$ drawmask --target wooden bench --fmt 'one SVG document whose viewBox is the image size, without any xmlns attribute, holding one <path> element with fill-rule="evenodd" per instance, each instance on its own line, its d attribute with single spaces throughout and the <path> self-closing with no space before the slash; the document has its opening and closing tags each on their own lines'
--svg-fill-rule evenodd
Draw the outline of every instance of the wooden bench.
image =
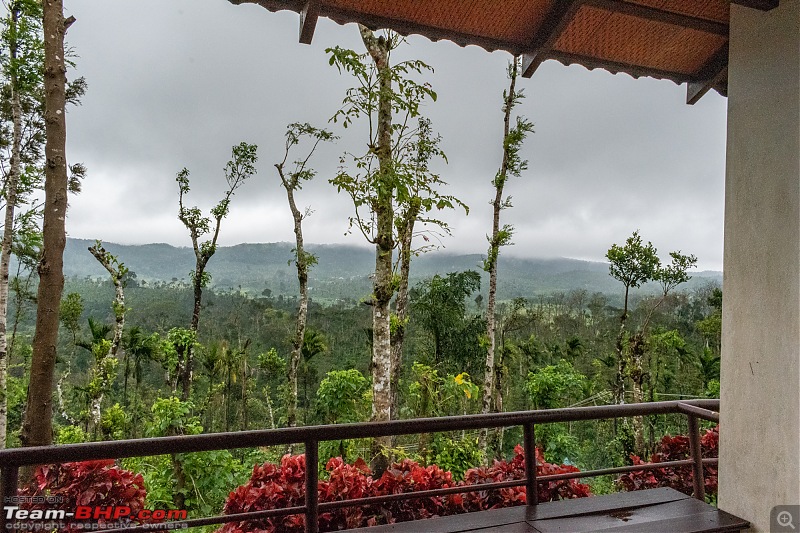
<svg viewBox="0 0 800 533">
<path fill-rule="evenodd" d="M 668 487 L 648 490 L 543 503 L 536 506 L 522 506 L 437 518 L 350 530 L 349 533 L 493 533 L 616 532 L 643 533 L 648 532 L 671 533 L 734 532 L 749 529 L 748 522 Z"/>
</svg>

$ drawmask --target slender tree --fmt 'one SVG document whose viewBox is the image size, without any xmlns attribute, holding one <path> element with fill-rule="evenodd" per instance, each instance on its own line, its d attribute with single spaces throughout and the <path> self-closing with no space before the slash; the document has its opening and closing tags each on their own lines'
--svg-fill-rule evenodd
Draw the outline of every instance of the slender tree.
<svg viewBox="0 0 800 533">
<path fill-rule="evenodd" d="M 629 343 L 629 374 L 631 378 L 634 404 L 644 402 L 644 384 L 649 378 L 649 374 L 645 371 L 643 362 L 647 351 L 647 337 L 654 313 L 666 300 L 669 294 L 676 288 L 689 280 L 688 270 L 696 264 L 697 258 L 692 255 L 684 255 L 680 251 L 670 252 L 671 262 L 663 267 L 660 263 L 654 274 L 653 280 L 659 283 L 661 289 L 659 297 L 648 309 L 644 320 L 638 329 L 631 337 Z M 645 453 L 644 434 L 644 425 L 642 417 L 634 417 L 633 422 L 636 453 L 641 455 Z"/>
<path fill-rule="evenodd" d="M 522 144 L 529 133 L 533 132 L 533 124 L 523 117 L 517 116 L 512 125 L 512 112 L 523 96 L 522 91 L 516 88 L 521 58 L 515 56 L 508 69 L 509 87 L 503 94 L 503 113 L 504 117 L 503 140 L 503 153 L 500 167 L 492 182 L 496 194 L 491 203 L 493 210 L 492 234 L 487 237 L 489 243 L 488 254 L 483 266 L 484 270 L 489 273 L 489 284 L 486 316 L 487 330 L 482 412 L 484 414 L 491 412 L 494 393 L 496 343 L 495 338 L 495 316 L 497 285 L 497 267 L 500 248 L 512 244 L 513 226 L 506 224 L 500 226 L 500 214 L 502 210 L 511 207 L 511 197 L 504 197 L 504 188 L 509 177 L 519 177 L 523 171 L 527 169 L 527 160 L 522 159 L 520 155 Z M 480 448 L 487 458 L 487 430 L 482 430 L 480 434 Z"/>
<path fill-rule="evenodd" d="M 129 269 L 113 255 L 108 252 L 103 246 L 101 241 L 98 240 L 94 245 L 87 249 L 106 270 L 109 274 L 115 290 L 115 297 L 112 306 L 115 322 L 113 329 L 113 337 L 111 343 L 111 348 L 110 355 L 116 357 L 118 351 L 122 341 L 126 313 L 124 291 L 126 284 L 126 279 Z"/>
<path fill-rule="evenodd" d="M 15 355 L 16 341 L 20 323 L 29 305 L 35 307 L 36 303 L 35 280 L 36 268 L 38 263 L 42 237 L 38 226 L 30 222 L 26 222 L 21 225 L 22 231 L 18 232 L 14 243 L 13 252 L 18 261 L 14 277 L 9 280 L 10 291 L 14 293 L 14 311 L 10 336 L 7 336 L 7 355 L 9 359 Z"/>
<path fill-rule="evenodd" d="M 41 196 L 33 193 L 42 189 L 44 180 L 43 152 L 45 147 L 44 96 L 43 86 L 44 62 L 43 33 L 42 29 L 43 7 L 41 0 L 13 0 L 4 3 L 6 15 L 0 22 L 0 61 L 4 76 L 4 82 L 0 95 L 0 124 L 3 139 L 0 143 L 0 165 L 2 172 L 2 190 L 5 210 L 0 255 L 0 445 L 5 445 L 6 421 L 6 372 L 20 313 L 19 306 L 14 320 L 10 340 L 7 333 L 8 321 L 9 268 L 11 253 L 15 254 L 27 273 L 26 285 L 32 280 L 31 256 L 38 263 L 41 246 L 41 225 L 42 205 Z M 86 89 L 85 79 L 79 77 L 66 85 L 65 96 L 66 103 L 77 103 Z M 72 166 L 68 186 L 69 192 L 78 192 L 85 169 L 79 164 Z"/>
<path fill-rule="evenodd" d="M 11 96 L 12 136 L 9 169 L 5 176 L 5 215 L 2 245 L 0 252 L 0 448 L 5 448 L 7 429 L 7 405 L 6 384 L 8 363 L 7 352 L 7 323 L 9 266 L 14 232 L 14 217 L 17 200 L 17 191 L 22 169 L 21 157 L 22 147 L 22 101 L 20 93 L 24 88 L 19 69 L 21 24 L 22 6 L 18 1 L 8 6 L 9 12 L 5 21 L 4 43 L 8 49 L 8 59 L 4 63 L 4 73 L 8 77 Z"/>
<path fill-rule="evenodd" d="M 507 338 L 512 333 L 526 328 L 532 324 L 535 319 L 535 315 L 527 306 L 527 301 L 523 298 L 516 298 L 507 306 L 501 306 L 499 312 L 499 321 L 496 328 L 500 336 L 495 364 L 494 383 L 494 409 L 498 412 L 504 412 L 504 400 L 507 395 L 507 389 L 509 385 L 506 381 L 506 353 L 512 350 Z M 504 427 L 495 429 L 494 436 L 494 445 L 497 455 L 502 457 L 504 438 Z"/>
<path fill-rule="evenodd" d="M 649 242 L 644 245 L 638 231 L 635 231 L 622 247 L 614 243 L 605 256 L 609 261 L 610 275 L 624 284 L 625 290 L 623 312 L 620 318 L 620 329 L 616 340 L 617 370 L 614 393 L 618 402 L 624 401 L 624 384 L 626 377 L 631 379 L 632 387 L 632 395 L 634 403 L 644 402 L 644 383 L 649 378 L 643 363 L 647 348 L 647 335 L 654 314 L 675 288 L 689 280 L 688 270 L 694 266 L 697 260 L 695 256 L 683 254 L 679 251 L 669 253 L 671 260 L 669 264 L 663 265 L 658 257 L 656 248 Z M 656 281 L 661 287 L 660 294 L 650 306 L 644 310 L 644 319 L 632 334 L 626 331 L 630 288 L 636 288 L 650 281 Z M 633 425 L 636 454 L 642 455 L 645 451 L 643 417 L 634 417 Z"/>
<path fill-rule="evenodd" d="M 434 158 L 446 160 L 445 154 L 440 148 L 441 136 L 434 134 L 429 120 L 421 116 L 418 121 L 418 126 L 402 149 L 395 162 L 397 171 L 405 176 L 405 186 L 398 193 L 397 215 L 395 223 L 396 229 L 396 241 L 398 248 L 396 271 L 397 275 L 397 292 L 395 300 L 395 311 L 390 321 L 391 337 L 391 411 L 399 414 L 399 382 L 406 328 L 409 318 L 409 283 L 411 260 L 413 256 L 430 250 L 435 247 L 428 244 L 413 248 L 414 237 L 420 232 L 426 244 L 431 242 L 429 235 L 439 236 L 443 233 L 449 235 L 450 231 L 448 224 L 431 216 L 433 210 L 451 209 L 460 205 L 468 215 L 468 207 L 455 197 L 441 194 L 438 188 L 447 184 L 429 167 Z M 423 225 L 423 231 L 418 231 L 418 223 Z"/>
<path fill-rule="evenodd" d="M 344 171 L 331 181 L 341 191 L 345 191 L 350 195 L 356 209 L 356 215 L 350 220 L 376 249 L 375 272 L 370 303 L 373 313 L 372 361 L 373 421 L 386 421 L 392 418 L 391 375 L 392 371 L 390 303 L 396 288 L 393 282 L 393 252 L 397 244 L 395 232 L 397 192 L 406 190 L 405 175 L 397 171 L 396 156 L 398 148 L 407 141 L 409 135 L 408 120 L 418 116 L 420 103 L 427 98 L 435 99 L 435 94 L 428 84 L 419 84 L 408 78 L 410 72 L 419 73 L 430 68 L 420 61 L 407 61 L 391 66 L 389 53 L 402 41 L 396 34 L 378 35 L 360 24 L 360 34 L 371 61 L 369 66 L 364 63 L 365 57 L 337 47 L 328 51 L 331 55 L 331 64 L 354 75 L 360 86 L 348 91 L 341 110 L 333 117 L 333 121 L 342 120 L 345 127 L 357 118 L 365 116 L 369 123 L 369 149 L 366 155 L 354 158 L 358 174 L 352 175 Z M 388 465 L 388 456 L 385 451 L 391 444 L 391 438 L 374 439 L 372 467 L 378 473 Z M 402 120 L 394 125 L 392 117 L 398 113 Z M 362 216 L 362 208 L 366 208 L 368 215 Z"/>
<path fill-rule="evenodd" d="M 622 283 L 625 288 L 623 311 L 619 319 L 620 325 L 615 345 L 617 362 L 614 395 L 616 403 L 622 403 L 624 399 L 625 378 L 628 372 L 625 348 L 627 334 L 626 327 L 628 317 L 630 289 L 639 287 L 653 278 L 660 263 L 655 248 L 650 241 L 644 245 L 637 229 L 627 240 L 623 246 L 613 244 L 605 256 L 609 261 L 610 275 Z"/>
<path fill-rule="evenodd" d="M 105 393 L 109 391 L 116 373 L 118 351 L 122 342 L 126 311 L 124 291 L 128 269 L 118 258 L 106 251 L 99 240 L 93 245 L 87 249 L 106 270 L 109 274 L 115 290 L 115 295 L 112 306 L 115 321 L 114 322 L 112 339 L 109 344 L 103 343 L 96 351 L 95 356 L 97 360 L 89 390 L 91 401 L 89 412 L 89 432 L 96 437 L 101 417 L 101 406 Z"/>
<path fill-rule="evenodd" d="M 74 18 L 64 19 L 62 0 L 43 0 L 45 122 L 46 127 L 45 166 L 45 196 L 43 234 L 43 249 L 38 271 L 40 280 L 37 298 L 37 315 L 26 407 L 21 436 L 22 443 L 26 446 L 46 445 L 52 443 L 52 398 L 59 319 L 59 307 L 64 284 L 63 265 L 63 253 L 66 242 L 65 224 L 69 183 L 66 155 L 66 122 L 65 118 L 66 90 L 66 70 L 64 44 L 64 36 L 68 27 L 74 22 Z"/>
<path fill-rule="evenodd" d="M 189 171 L 185 168 L 178 173 L 176 179 L 179 190 L 179 207 L 178 218 L 189 231 L 196 261 L 195 268 L 191 274 L 194 302 L 190 326 L 191 331 L 198 332 L 203 290 L 210 282 L 211 276 L 206 270 L 207 263 L 216 251 L 221 222 L 228 214 L 232 197 L 236 191 L 250 177 L 256 173 L 255 164 L 257 160 L 257 146 L 242 142 L 232 148 L 232 158 L 225 167 L 224 172 L 228 187 L 219 203 L 211 209 L 211 217 L 205 217 L 197 206 L 186 207 L 184 203 L 185 195 L 190 191 L 189 178 Z M 178 376 L 181 388 L 181 396 L 184 401 L 189 399 L 193 374 L 193 348 L 189 348 L 186 353 L 182 354 Z M 203 236 L 210 233 L 211 239 L 200 242 Z"/>
<path fill-rule="evenodd" d="M 391 419 L 391 384 L 390 301 L 393 295 L 392 278 L 392 252 L 395 246 L 393 233 L 394 219 L 393 197 L 395 189 L 392 152 L 392 73 L 389 61 L 392 39 L 377 36 L 365 26 L 359 25 L 362 40 L 376 68 L 378 81 L 377 137 L 374 149 L 378 162 L 375 185 L 377 193 L 372 208 L 376 221 L 375 245 L 376 249 L 375 276 L 373 288 L 373 341 L 372 380 L 373 392 L 372 421 L 386 421 Z M 384 450 L 391 442 L 390 438 L 375 439 L 373 466 L 377 472 L 385 470 L 388 465 L 388 457 Z"/>
<path fill-rule="evenodd" d="M 295 261 L 299 286 L 300 298 L 296 321 L 295 334 L 292 340 L 292 351 L 288 368 L 288 377 L 291 393 L 287 407 L 287 426 L 296 427 L 298 398 L 298 370 L 302 357 L 302 350 L 306 327 L 308 307 L 308 270 L 318 261 L 314 255 L 305 251 L 302 229 L 302 221 L 312 213 L 308 207 L 303 213 L 297 206 L 295 200 L 295 192 L 302 188 L 302 182 L 312 179 L 317 173 L 307 165 L 320 142 L 332 140 L 336 138 L 331 132 L 305 124 L 293 123 L 287 128 L 284 156 L 280 163 L 275 164 L 281 183 L 285 190 L 293 219 L 295 238 Z M 304 157 L 294 162 L 292 170 L 285 169 L 291 150 L 299 144 L 303 138 L 309 139 L 311 145 Z"/>
</svg>

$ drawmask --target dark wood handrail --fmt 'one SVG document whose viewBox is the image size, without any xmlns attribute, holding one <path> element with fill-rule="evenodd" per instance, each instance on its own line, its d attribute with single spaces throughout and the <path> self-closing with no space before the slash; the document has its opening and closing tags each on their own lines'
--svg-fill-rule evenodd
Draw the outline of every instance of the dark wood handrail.
<svg viewBox="0 0 800 533">
<path fill-rule="evenodd" d="M 318 532 L 318 511 L 365 504 L 377 504 L 391 501 L 497 489 L 525 485 L 528 505 L 537 505 L 537 484 L 542 482 L 599 476 L 634 471 L 648 471 L 667 467 L 692 466 L 694 475 L 694 497 L 704 499 L 702 464 L 715 464 L 717 460 L 701 458 L 698 418 L 718 422 L 719 400 L 688 400 L 556 409 L 480 415 L 470 415 L 381 422 L 303 427 L 112 441 L 0 450 L 0 491 L 5 499 L 16 494 L 19 467 L 32 465 L 103 459 L 108 459 L 304 443 L 307 463 L 316 464 L 319 442 L 359 438 L 516 426 L 523 426 L 526 463 L 526 479 L 383 496 L 364 499 L 319 503 L 317 496 L 317 468 L 306 468 L 306 488 L 307 500 L 304 506 L 195 519 L 181 521 L 189 527 L 304 513 L 306 517 L 306 531 L 314 533 Z M 639 465 L 536 477 L 536 468 L 531 469 L 535 455 L 534 424 L 643 416 L 657 414 L 685 414 L 688 419 L 692 459 L 647 465 Z M 116 531 L 141 532 L 164 528 L 155 523 Z M 5 528 L 5 516 L 0 514 L 0 528 Z"/>
</svg>

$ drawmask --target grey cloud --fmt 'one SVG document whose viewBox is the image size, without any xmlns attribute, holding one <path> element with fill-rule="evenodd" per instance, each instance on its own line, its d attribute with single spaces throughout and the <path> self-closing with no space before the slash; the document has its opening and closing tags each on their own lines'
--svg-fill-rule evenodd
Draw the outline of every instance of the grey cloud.
<svg viewBox="0 0 800 533">
<path fill-rule="evenodd" d="M 222 170 L 233 144 L 243 141 L 259 144 L 259 174 L 238 193 L 222 232 L 223 243 L 281 241 L 293 239 L 288 211 L 272 165 L 281 157 L 283 133 L 288 122 L 307 121 L 323 127 L 340 103 L 350 80 L 329 66 L 324 49 L 332 45 L 361 48 L 356 29 L 321 19 L 311 47 L 297 44 L 297 15 L 289 12 L 270 13 L 255 5 L 234 6 L 223 0 L 121 0 L 114 2 L 72 0 L 67 7 L 78 20 L 67 36 L 77 53 L 78 73 L 86 77 L 90 86 L 82 106 L 69 112 L 69 157 L 86 163 L 90 171 L 82 196 L 72 201 L 68 228 L 71 236 L 132 243 L 163 241 L 188 246 L 188 238 L 176 217 L 175 173 L 185 166 L 193 173 L 190 201 L 208 210 L 224 188 Z M 711 93 L 693 108 L 684 104 L 685 89 L 671 83 L 564 66 L 547 61 L 532 79 L 521 81 L 527 95 L 519 110 L 534 122 L 536 133 L 525 143 L 524 154 L 530 161 L 530 170 L 507 185 L 516 205 L 502 216 L 517 227 L 515 245 L 506 252 L 513 255 L 562 256 L 602 259 L 605 250 L 637 228 L 663 252 L 678 248 L 698 254 L 703 268 L 721 268 L 725 122 L 725 99 Z M 442 137 L 449 164 L 438 167 L 450 190 L 471 206 L 470 216 L 446 214 L 455 236 L 444 241 L 451 251 L 483 253 L 490 220 L 491 179 L 500 161 L 501 100 L 508 54 L 411 37 L 409 46 L 399 54 L 421 58 L 436 69 L 430 79 L 440 99 L 424 108 Z M 306 224 L 307 241 L 363 243 L 358 235 L 344 237 L 352 206 L 326 182 L 336 171 L 342 150 L 363 151 L 363 134 L 328 124 L 344 137 L 337 145 L 323 148 L 315 162 L 319 177 L 303 189 L 298 200 L 316 211 Z"/>
</svg>

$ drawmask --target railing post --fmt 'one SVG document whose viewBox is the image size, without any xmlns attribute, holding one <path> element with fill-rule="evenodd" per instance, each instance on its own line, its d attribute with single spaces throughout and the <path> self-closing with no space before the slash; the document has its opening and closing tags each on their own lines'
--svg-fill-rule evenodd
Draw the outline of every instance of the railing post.
<svg viewBox="0 0 800 533">
<path fill-rule="evenodd" d="M 704 474 L 702 460 L 702 451 L 699 430 L 699 421 L 697 416 L 693 415 L 687 415 L 688 423 L 690 446 L 690 450 L 693 461 L 693 475 L 694 497 L 702 501 L 705 501 L 704 484 Z"/>
<path fill-rule="evenodd" d="M 305 478 L 305 488 L 306 495 L 305 499 L 306 511 L 305 515 L 306 521 L 306 533 L 318 533 L 319 528 L 318 519 L 318 441 L 315 440 L 305 441 L 305 463 L 306 467 Z"/>
<path fill-rule="evenodd" d="M 533 422 L 524 423 L 524 449 L 526 477 L 526 500 L 528 506 L 538 505 L 538 494 L 536 476 L 537 470 L 537 466 L 535 448 L 535 431 Z"/>
<path fill-rule="evenodd" d="M 14 500 L 12 498 L 17 496 L 18 478 L 18 467 L 14 466 L 10 466 L 2 468 L 2 474 L 0 474 L 0 493 L 2 493 L 3 507 L 10 505 L 15 505 Z M 4 509 L 0 509 L 0 531 L 6 531 L 6 517 Z"/>
</svg>

